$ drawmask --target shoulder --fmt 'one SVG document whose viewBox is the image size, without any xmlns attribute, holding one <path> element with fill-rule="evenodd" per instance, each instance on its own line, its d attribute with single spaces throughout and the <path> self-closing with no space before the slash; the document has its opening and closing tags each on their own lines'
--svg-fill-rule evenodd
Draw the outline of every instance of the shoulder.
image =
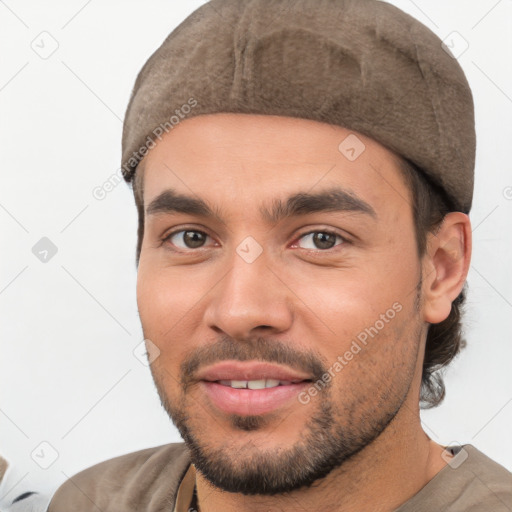
<svg viewBox="0 0 512 512">
<path fill-rule="evenodd" d="M 107 460 L 84 470 L 64 482 L 57 490 L 51 501 L 48 512 L 95 512 L 99 510 L 106 512 L 126 512 L 143 510 L 149 512 L 169 509 L 173 504 L 180 481 L 190 464 L 189 452 L 183 442 L 150 448 L 127 454 Z"/>
<path fill-rule="evenodd" d="M 512 508 L 512 473 L 472 445 L 468 444 L 456 448 L 454 457 L 448 463 L 417 495 L 411 499 L 403 510 L 416 510 L 415 506 L 419 506 L 419 510 L 426 506 L 433 510 L 442 510 L 448 512 L 510 512 Z"/>
<path fill-rule="evenodd" d="M 468 512 L 486 512 L 490 510 L 507 512 L 512 510 L 512 473 L 472 445 L 463 446 L 467 453 L 467 462 L 462 462 L 459 469 L 464 468 L 466 474 L 464 479 L 468 483 L 458 499 Z"/>
</svg>

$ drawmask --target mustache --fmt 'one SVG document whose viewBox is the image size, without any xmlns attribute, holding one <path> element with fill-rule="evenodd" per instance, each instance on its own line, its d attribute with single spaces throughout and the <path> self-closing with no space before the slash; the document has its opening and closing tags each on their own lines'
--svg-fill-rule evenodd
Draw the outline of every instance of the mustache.
<svg viewBox="0 0 512 512">
<path fill-rule="evenodd" d="M 186 390 L 190 384 L 197 380 L 195 376 L 200 368 L 226 360 L 236 360 L 241 361 L 256 360 L 264 362 L 286 365 L 293 369 L 313 375 L 314 382 L 320 379 L 327 371 L 327 367 L 322 361 L 320 357 L 313 352 L 298 351 L 280 341 L 262 337 L 250 339 L 245 341 L 236 341 L 227 336 L 214 343 L 199 347 L 186 357 L 180 366 L 180 379 L 182 387 Z"/>
</svg>

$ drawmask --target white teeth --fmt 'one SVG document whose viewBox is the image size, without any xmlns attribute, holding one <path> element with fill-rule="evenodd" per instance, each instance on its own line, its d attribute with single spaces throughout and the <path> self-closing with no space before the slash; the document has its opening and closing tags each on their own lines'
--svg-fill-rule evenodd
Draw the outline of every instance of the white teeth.
<svg viewBox="0 0 512 512">
<path fill-rule="evenodd" d="M 244 381 L 232 380 L 230 384 L 231 387 L 236 388 L 246 388 L 247 386 L 247 381 Z"/>
<path fill-rule="evenodd" d="M 263 389 L 266 387 L 266 383 L 265 379 L 261 380 L 252 380 L 247 382 L 248 388 L 251 389 Z"/>
<path fill-rule="evenodd" d="M 255 390 L 256 389 L 260 389 L 271 388 L 276 387 L 280 385 L 290 385 L 292 381 L 280 381 L 276 379 L 261 379 L 259 380 L 252 380 L 248 381 L 244 380 L 221 380 L 217 382 L 222 385 L 227 386 L 238 389 L 242 389 L 246 388 Z"/>
</svg>

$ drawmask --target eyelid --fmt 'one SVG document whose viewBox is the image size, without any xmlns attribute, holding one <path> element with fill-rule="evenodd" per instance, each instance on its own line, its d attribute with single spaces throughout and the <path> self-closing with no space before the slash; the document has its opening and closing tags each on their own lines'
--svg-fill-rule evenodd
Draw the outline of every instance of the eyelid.
<svg viewBox="0 0 512 512">
<path fill-rule="evenodd" d="M 308 235 L 316 233 L 325 233 L 333 235 L 340 238 L 342 242 L 331 248 L 325 249 L 310 249 L 299 247 L 297 248 L 312 253 L 327 253 L 338 250 L 343 246 L 352 242 L 349 237 L 335 229 L 330 227 L 318 227 L 316 228 L 311 228 L 295 235 L 291 244 L 294 248 L 298 246 L 298 241 Z M 182 226 L 166 234 L 161 239 L 161 246 L 167 243 L 173 246 L 173 248 L 169 249 L 177 253 L 191 253 L 200 251 L 208 248 L 209 247 L 204 247 L 186 249 L 177 247 L 169 241 L 173 236 L 181 232 L 192 231 L 200 233 L 213 240 L 215 239 L 204 229 L 202 229 L 192 226 Z"/>
<path fill-rule="evenodd" d="M 206 230 L 195 227 L 189 226 L 184 226 L 173 230 L 167 233 L 161 237 L 161 244 L 163 245 L 170 242 L 169 240 L 175 235 L 182 232 L 191 231 L 200 233 L 213 240 L 213 238 Z M 201 247 L 194 249 L 185 249 L 174 246 L 174 244 L 170 244 L 175 248 L 171 249 L 176 252 L 195 252 L 199 250 L 203 249 L 206 247 Z"/>
<path fill-rule="evenodd" d="M 340 243 L 331 248 L 327 249 L 311 249 L 299 248 L 305 251 L 309 251 L 317 253 L 326 253 L 335 250 L 341 246 L 346 244 L 351 243 L 350 238 L 346 236 L 333 228 L 325 227 L 320 227 L 307 230 L 299 233 L 295 236 L 291 246 L 297 246 L 299 240 L 308 235 L 315 233 L 325 233 L 333 235 L 340 238 L 342 241 L 341 245 Z"/>
</svg>

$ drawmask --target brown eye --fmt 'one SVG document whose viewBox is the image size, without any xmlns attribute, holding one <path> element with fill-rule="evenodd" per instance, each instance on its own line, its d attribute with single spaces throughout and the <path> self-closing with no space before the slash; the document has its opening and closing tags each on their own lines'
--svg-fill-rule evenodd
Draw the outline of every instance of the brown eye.
<svg viewBox="0 0 512 512">
<path fill-rule="evenodd" d="M 336 244 L 337 239 L 341 240 L 341 244 L 344 242 L 343 238 L 339 235 L 335 233 L 327 231 L 315 231 L 302 235 L 299 240 L 305 240 L 310 246 L 298 245 L 301 247 L 307 249 L 330 249 L 337 245 L 342 245 L 340 244 Z"/>
<path fill-rule="evenodd" d="M 177 247 L 183 249 L 193 249 L 202 247 L 208 237 L 205 233 L 195 230 L 182 230 L 173 233 L 168 236 L 165 240 L 170 242 Z"/>
</svg>

